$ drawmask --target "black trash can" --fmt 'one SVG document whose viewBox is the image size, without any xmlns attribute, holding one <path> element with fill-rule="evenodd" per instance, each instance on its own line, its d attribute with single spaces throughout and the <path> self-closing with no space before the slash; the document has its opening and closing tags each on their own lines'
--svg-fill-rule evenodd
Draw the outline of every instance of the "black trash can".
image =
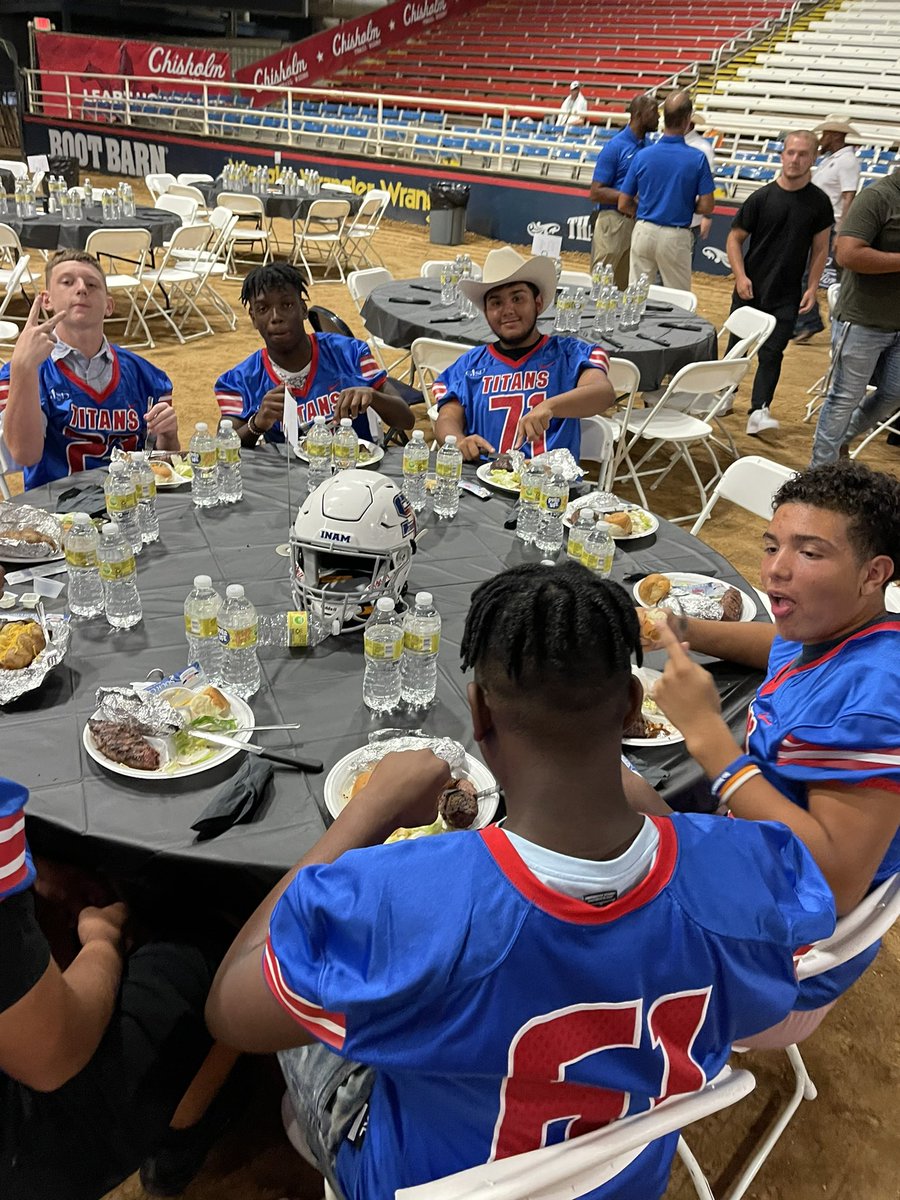
<svg viewBox="0 0 900 1200">
<path fill-rule="evenodd" d="M 48 157 L 48 169 L 46 179 L 50 176 L 62 176 L 68 188 L 76 187 L 80 184 L 79 171 L 79 163 L 77 159 L 70 156 L 55 155 Z"/>
<path fill-rule="evenodd" d="M 464 241 L 466 229 L 466 213 L 470 192 L 469 186 L 444 181 L 430 185 L 429 189 L 430 205 L 430 243 L 442 245 L 457 245 Z"/>
</svg>

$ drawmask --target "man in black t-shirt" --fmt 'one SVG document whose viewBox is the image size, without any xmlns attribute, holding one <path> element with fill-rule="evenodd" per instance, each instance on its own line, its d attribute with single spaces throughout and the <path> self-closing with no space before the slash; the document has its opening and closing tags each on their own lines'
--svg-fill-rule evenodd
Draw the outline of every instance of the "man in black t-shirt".
<svg viewBox="0 0 900 1200">
<path fill-rule="evenodd" d="M 782 171 L 776 180 L 750 195 L 735 216 L 726 248 L 735 279 L 732 310 L 749 304 L 776 317 L 776 326 L 760 348 L 747 428 L 749 435 L 779 428 L 769 410 L 779 378 L 784 350 L 791 338 L 798 313 L 808 312 L 815 302 L 819 280 L 827 258 L 833 211 L 829 197 L 810 181 L 817 148 L 817 138 L 809 131 L 800 131 L 786 135 L 781 157 Z M 809 262 L 806 291 L 801 283 Z M 744 254 L 744 244 L 749 237 L 749 248 Z"/>
</svg>

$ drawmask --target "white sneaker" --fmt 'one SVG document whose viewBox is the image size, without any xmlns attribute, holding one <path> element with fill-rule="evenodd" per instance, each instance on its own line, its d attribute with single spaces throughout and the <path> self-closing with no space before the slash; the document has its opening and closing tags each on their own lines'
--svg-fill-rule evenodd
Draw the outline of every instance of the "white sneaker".
<svg viewBox="0 0 900 1200">
<path fill-rule="evenodd" d="M 748 420 L 746 430 L 747 435 L 755 436 L 764 431 L 769 430 L 775 430 L 780 428 L 780 424 L 775 418 L 771 416 L 768 407 L 765 407 L 760 409 L 751 411 Z"/>
</svg>

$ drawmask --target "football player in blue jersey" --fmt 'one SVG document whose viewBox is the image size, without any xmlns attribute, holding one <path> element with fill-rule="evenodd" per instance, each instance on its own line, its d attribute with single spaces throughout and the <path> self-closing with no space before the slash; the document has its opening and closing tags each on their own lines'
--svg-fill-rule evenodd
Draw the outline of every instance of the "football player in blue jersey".
<svg viewBox="0 0 900 1200">
<path fill-rule="evenodd" d="M 261 439 L 283 443 L 282 423 L 285 386 L 295 398 L 301 427 L 321 414 L 334 422 L 350 417 L 360 438 L 379 440 L 381 433 L 379 418 L 389 427 L 411 429 L 415 423 L 412 411 L 390 382 L 365 342 L 335 334 L 308 332 L 304 324 L 307 314 L 307 283 L 302 273 L 291 264 L 274 263 L 254 269 L 244 280 L 240 297 L 266 346 L 218 378 L 214 388 L 222 416 L 234 419 L 236 431 L 245 447 L 254 445 Z"/>
<path fill-rule="evenodd" d="M 156 436 L 159 450 L 179 450 L 177 419 L 172 403 L 172 384 L 165 373 L 128 349 L 110 345 L 104 334 L 104 320 L 112 315 L 114 303 L 107 290 L 104 272 L 98 260 L 84 251 L 63 250 L 49 260 L 45 274 L 45 290 L 35 301 L 9 363 L 0 370 L 0 410 L 3 438 L 13 459 L 24 468 L 25 489 L 108 463 L 113 449 L 132 450 L 142 447 L 148 433 Z M 47 322 L 40 319 L 41 307 L 53 314 Z"/>
<path fill-rule="evenodd" d="M 885 587 L 900 574 L 900 482 L 855 462 L 812 468 L 784 483 L 774 498 L 774 514 L 763 539 L 762 583 L 771 603 L 774 624 L 686 620 L 662 631 L 670 657 L 653 697 L 685 736 L 687 748 L 713 782 L 713 791 L 737 816 L 753 820 L 783 822 L 803 840 L 833 890 L 838 914 L 849 913 L 872 888 L 900 870 L 900 616 L 885 610 Z M 701 652 L 766 670 L 766 678 L 749 709 L 745 746 L 739 746 L 721 716 L 718 694 L 710 674 L 687 656 L 681 642 Z M 837 969 L 803 982 L 797 1017 L 779 1044 L 791 1044 L 817 1025 L 840 994 L 862 974 L 877 953 L 877 945 Z"/>
<path fill-rule="evenodd" d="M 471 301 L 480 307 L 498 342 L 470 350 L 438 376 L 432 391 L 439 410 L 435 431 L 439 442 L 454 434 L 465 459 L 473 462 L 484 456 L 521 448 L 528 457 L 559 447 L 568 448 L 577 460 L 580 450 L 580 418 L 601 413 L 616 401 L 608 376 L 608 357 L 601 347 L 574 337 L 547 336 L 538 331 L 537 318 L 554 303 L 556 282 L 554 265 L 549 258 L 536 257 L 526 260 L 509 247 L 489 252 L 481 281 L 464 281 L 459 285 Z"/>
<path fill-rule="evenodd" d="M 630 664 L 640 653 L 637 616 L 623 588 L 572 564 L 517 566 L 482 584 L 474 594 L 461 644 L 475 739 L 506 797 L 506 823 L 381 846 L 396 827 L 431 823 L 450 769 L 428 749 L 386 756 L 318 843 L 259 908 L 224 959 L 206 1006 L 210 1030 L 226 1044 L 256 1053 L 278 1050 L 306 1154 L 345 1200 L 388 1200 L 397 1190 L 589 1131 L 703 1085 L 721 1070 L 733 1042 L 783 1018 L 797 997 L 792 950 L 833 931 L 833 902 L 824 879 L 800 841 L 781 825 L 694 815 L 645 816 L 628 805 L 619 764 L 622 729 L 639 711 L 641 694 Z M 616 1177 L 588 1194 L 605 1200 L 658 1200 L 665 1188 L 677 1136 L 672 1134 L 633 1156 Z"/>
</svg>

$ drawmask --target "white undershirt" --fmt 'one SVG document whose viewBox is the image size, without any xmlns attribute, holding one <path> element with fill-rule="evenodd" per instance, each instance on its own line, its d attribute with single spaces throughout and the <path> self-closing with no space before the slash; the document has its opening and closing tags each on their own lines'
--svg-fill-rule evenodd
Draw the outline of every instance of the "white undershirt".
<svg viewBox="0 0 900 1200">
<path fill-rule="evenodd" d="M 645 816 L 641 830 L 626 851 L 619 857 L 603 861 L 589 860 L 563 855 L 531 842 L 503 827 L 507 837 L 532 874 L 546 886 L 569 897 L 586 901 L 600 907 L 621 897 L 638 885 L 650 871 L 659 845 L 659 833 L 653 822 Z"/>
</svg>

